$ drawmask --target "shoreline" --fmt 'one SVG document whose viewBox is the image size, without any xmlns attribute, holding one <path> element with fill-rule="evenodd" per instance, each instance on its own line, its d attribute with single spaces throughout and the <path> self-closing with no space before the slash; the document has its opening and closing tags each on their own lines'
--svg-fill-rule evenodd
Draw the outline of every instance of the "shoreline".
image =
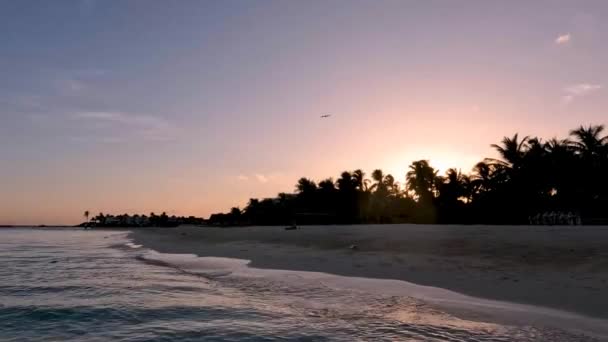
<svg viewBox="0 0 608 342">
<path fill-rule="evenodd" d="M 218 277 L 231 276 L 250 278 L 262 278 L 281 284 L 280 287 L 299 287 L 304 283 L 320 285 L 337 291 L 358 292 L 365 296 L 370 294 L 385 298 L 398 297 L 409 299 L 409 305 L 397 308 L 390 314 L 398 320 L 407 322 L 423 320 L 444 326 L 463 327 L 481 327 L 512 326 L 541 328 L 550 328 L 602 339 L 608 339 L 608 320 L 584 316 L 574 313 L 536 306 L 484 299 L 465 295 L 441 288 L 421 285 L 399 280 L 352 277 L 319 272 L 252 268 L 249 260 L 218 257 L 201 257 L 191 254 L 167 254 L 149 250 L 145 254 L 138 256 L 139 260 L 150 264 L 176 268 L 184 272 L 211 279 Z M 143 246 L 137 245 L 130 247 L 139 248 Z"/>
<path fill-rule="evenodd" d="M 172 229 L 131 230 L 129 236 L 133 242 L 162 253 L 223 257 L 250 260 L 249 267 L 261 269 L 318 272 L 342 276 L 404 281 L 419 285 L 435 287 L 478 298 L 535 306 L 565 311 L 593 318 L 608 319 L 608 295 L 602 294 L 608 285 L 608 227 L 466 226 L 394 225 L 365 226 L 307 226 L 295 231 L 286 231 L 280 227 L 206 228 L 184 226 Z M 352 245 L 357 245 L 357 250 L 348 249 Z"/>
</svg>

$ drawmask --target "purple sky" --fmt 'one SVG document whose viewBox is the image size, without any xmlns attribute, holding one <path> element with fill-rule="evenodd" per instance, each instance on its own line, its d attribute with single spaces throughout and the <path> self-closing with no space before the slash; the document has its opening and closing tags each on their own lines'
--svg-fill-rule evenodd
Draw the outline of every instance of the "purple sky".
<svg viewBox="0 0 608 342">
<path fill-rule="evenodd" d="M 249 197 L 265 197 L 293 190 L 296 179 L 304 175 L 317 179 L 338 175 L 343 170 L 382 168 L 403 183 L 408 164 L 417 159 L 428 159 L 441 170 L 454 166 L 468 172 L 477 160 L 494 155 L 489 145 L 516 132 L 548 138 L 567 135 L 568 130 L 582 124 L 607 123 L 608 49 L 608 1 L 406 1 L 178 1 L 87 1 L 0 1 L 0 204 L 0 224 L 79 223 L 83 211 L 119 213 L 152 212 L 204 215 L 246 203 Z M 333 114 L 329 119 L 319 119 L 321 114 Z"/>
</svg>

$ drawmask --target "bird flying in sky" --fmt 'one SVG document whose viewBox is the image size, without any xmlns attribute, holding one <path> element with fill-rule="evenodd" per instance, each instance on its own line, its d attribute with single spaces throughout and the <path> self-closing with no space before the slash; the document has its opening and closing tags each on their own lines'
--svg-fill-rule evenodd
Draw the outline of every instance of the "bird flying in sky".
<svg viewBox="0 0 608 342">
<path fill-rule="evenodd" d="M 331 116 L 330 114 L 324 114 L 326 115 L 322 115 L 319 117 L 323 118 L 327 118 Z"/>
</svg>

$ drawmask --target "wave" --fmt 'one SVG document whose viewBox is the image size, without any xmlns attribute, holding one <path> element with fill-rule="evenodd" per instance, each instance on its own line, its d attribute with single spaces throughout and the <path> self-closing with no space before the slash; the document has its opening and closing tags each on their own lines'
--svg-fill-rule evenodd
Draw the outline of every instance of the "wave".
<svg viewBox="0 0 608 342">
<path fill-rule="evenodd" d="M 171 254 L 159 253 L 148 249 L 145 253 L 136 256 L 136 259 L 147 263 L 160 266 L 171 267 L 190 274 L 200 276 L 206 278 L 215 278 L 230 275 L 239 270 L 243 270 L 251 262 L 247 260 L 216 257 L 206 257 L 202 258 L 192 254 Z"/>
<path fill-rule="evenodd" d="M 337 291 L 348 291 L 356 293 L 414 298 L 429 305 L 422 309 L 423 304 L 413 311 L 409 309 L 391 312 L 391 318 L 409 323 L 418 320 L 428 325 L 490 329 L 495 329 L 502 325 L 526 327 L 535 326 L 543 326 L 591 335 L 598 338 L 608 339 L 608 321 L 559 310 L 529 305 L 477 298 L 440 288 L 420 285 L 398 280 L 376 279 L 356 277 L 349 277 L 317 272 L 250 268 L 250 260 L 214 257 L 201 257 L 191 254 L 167 254 L 149 250 L 137 257 L 142 261 L 172 268 L 209 279 L 227 276 L 252 279 L 263 279 L 289 287 L 315 286 L 328 288 Z M 437 308 L 441 311 L 434 311 L 430 308 Z M 352 300 L 356 300 L 355 294 Z"/>
</svg>

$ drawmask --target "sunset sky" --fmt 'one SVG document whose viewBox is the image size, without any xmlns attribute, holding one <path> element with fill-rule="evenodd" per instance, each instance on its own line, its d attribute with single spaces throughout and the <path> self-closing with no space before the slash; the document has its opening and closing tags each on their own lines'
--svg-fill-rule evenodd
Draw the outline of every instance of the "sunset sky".
<svg viewBox="0 0 608 342">
<path fill-rule="evenodd" d="M 608 123 L 608 1 L 452 1 L 436 0 L 228 1 L 19 1 L 0 1 L 0 224 L 69 224 L 81 222 L 83 211 L 114 213 L 159 213 L 205 215 L 245 204 L 250 197 L 266 197 L 293 190 L 296 180 L 304 175 L 317 180 L 348 170 L 381 168 L 403 183 L 408 166 L 413 160 L 428 159 L 441 170 L 454 166 L 468 172 L 477 161 L 494 154 L 489 145 L 516 132 L 549 138 L 568 135 L 568 130 L 581 124 Z"/>
</svg>

